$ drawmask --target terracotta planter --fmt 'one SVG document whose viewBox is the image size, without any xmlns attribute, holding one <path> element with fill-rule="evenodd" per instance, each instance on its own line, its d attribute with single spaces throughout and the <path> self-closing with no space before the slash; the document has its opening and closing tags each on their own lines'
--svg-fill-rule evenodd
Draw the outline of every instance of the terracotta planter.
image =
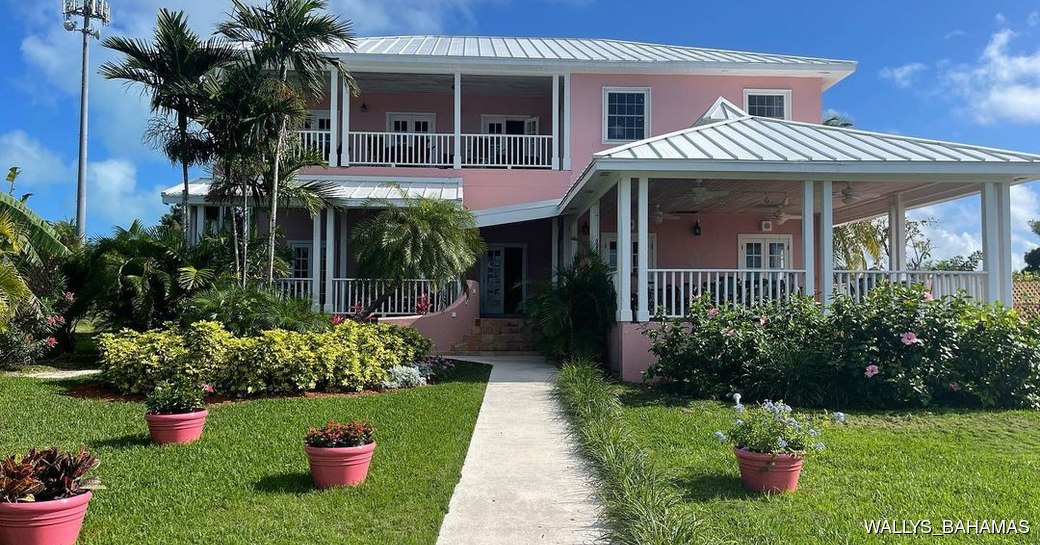
<svg viewBox="0 0 1040 545">
<path fill-rule="evenodd" d="M 190 413 L 176 414 L 145 414 L 151 440 L 157 444 L 176 444 L 189 443 L 197 440 L 201 437 L 208 411 L 204 409 L 203 410 Z"/>
<path fill-rule="evenodd" d="M 759 453 L 734 448 L 740 471 L 742 481 L 746 489 L 758 492 L 790 492 L 796 489 L 803 462 L 803 456 L 787 454 L 776 455 Z"/>
<path fill-rule="evenodd" d="M 82 494 L 64 499 L 40 502 L 16 503 L 0 503 L 0 545 L 72 545 L 78 538 L 92 493 L 88 491 Z"/>
<path fill-rule="evenodd" d="M 374 442 L 367 445 L 356 447 L 324 448 L 305 446 L 305 450 L 308 456 L 313 480 L 316 487 L 322 489 L 331 487 L 356 486 L 365 480 L 376 445 Z"/>
</svg>

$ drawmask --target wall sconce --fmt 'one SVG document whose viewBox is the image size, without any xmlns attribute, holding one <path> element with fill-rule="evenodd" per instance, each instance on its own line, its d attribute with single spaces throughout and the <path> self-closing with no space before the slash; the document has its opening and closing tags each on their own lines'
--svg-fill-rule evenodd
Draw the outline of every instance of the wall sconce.
<svg viewBox="0 0 1040 545">
<path fill-rule="evenodd" d="M 368 111 L 368 108 L 367 103 L 363 102 L 362 103 L 360 107 L 360 112 L 362 112 L 363 113 Z"/>
<path fill-rule="evenodd" d="M 694 236 L 701 236 L 702 232 L 702 229 L 700 225 L 699 220 L 695 221 L 694 225 L 693 225 L 691 230 Z"/>
</svg>

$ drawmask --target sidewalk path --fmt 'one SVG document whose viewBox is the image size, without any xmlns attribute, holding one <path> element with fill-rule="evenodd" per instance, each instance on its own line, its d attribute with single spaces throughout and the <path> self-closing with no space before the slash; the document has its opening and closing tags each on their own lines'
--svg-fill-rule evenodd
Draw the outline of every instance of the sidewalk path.
<svg viewBox="0 0 1040 545">
<path fill-rule="evenodd" d="M 455 357 L 455 359 L 494 365 L 459 482 L 455 489 L 436 545 L 510 545 L 543 544 L 576 545 L 592 543 L 599 534 L 597 523 L 598 507 L 585 465 L 576 452 L 573 438 L 568 435 L 566 423 L 551 394 L 554 368 L 539 357 Z"/>
</svg>

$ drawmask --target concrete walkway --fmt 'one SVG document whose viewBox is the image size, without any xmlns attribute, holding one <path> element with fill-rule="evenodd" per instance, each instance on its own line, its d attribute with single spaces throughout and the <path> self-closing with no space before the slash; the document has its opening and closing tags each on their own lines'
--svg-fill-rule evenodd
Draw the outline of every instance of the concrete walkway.
<svg viewBox="0 0 1040 545">
<path fill-rule="evenodd" d="M 579 457 L 560 410 L 550 397 L 554 368 L 539 357 L 460 356 L 453 358 L 494 365 L 459 482 L 455 489 L 437 541 L 437 545 L 509 545 L 542 544 L 576 545 L 594 542 L 599 533 L 597 521 L 599 511 L 584 463 Z"/>
<path fill-rule="evenodd" d="M 13 376 L 17 376 L 42 379 L 62 379 L 73 378 L 100 373 L 100 369 L 85 369 L 81 370 L 47 371 L 27 373 L 10 372 L 5 374 Z"/>
</svg>

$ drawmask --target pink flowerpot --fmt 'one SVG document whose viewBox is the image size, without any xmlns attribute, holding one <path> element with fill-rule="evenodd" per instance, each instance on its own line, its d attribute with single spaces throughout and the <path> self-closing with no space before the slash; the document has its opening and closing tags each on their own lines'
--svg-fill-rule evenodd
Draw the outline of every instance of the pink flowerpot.
<svg viewBox="0 0 1040 545">
<path fill-rule="evenodd" d="M 0 503 L 0 545 L 72 545 L 78 538 L 92 493 L 88 491 L 82 494 L 64 499 L 49 501 L 21 503 Z"/>
<path fill-rule="evenodd" d="M 316 487 L 322 489 L 331 487 L 356 486 L 365 480 L 376 445 L 374 442 L 367 445 L 356 447 L 325 448 L 305 446 L 305 450 L 308 456 L 313 480 Z"/>
<path fill-rule="evenodd" d="M 803 455 L 780 454 L 776 455 L 759 453 L 733 448 L 737 459 L 743 484 L 746 489 L 759 492 L 790 492 L 796 489 L 803 462 Z"/>
<path fill-rule="evenodd" d="M 201 437 L 208 411 L 204 409 L 203 410 L 190 413 L 176 414 L 145 414 L 151 440 L 157 444 L 176 444 L 189 443 L 197 440 Z"/>
</svg>

